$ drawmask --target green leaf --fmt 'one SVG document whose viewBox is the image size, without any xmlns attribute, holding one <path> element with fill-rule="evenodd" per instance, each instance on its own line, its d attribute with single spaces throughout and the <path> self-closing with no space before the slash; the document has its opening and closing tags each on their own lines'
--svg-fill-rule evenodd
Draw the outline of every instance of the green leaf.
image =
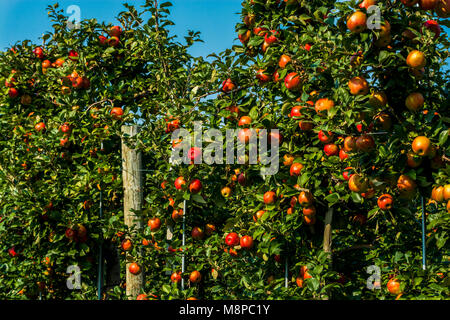
<svg viewBox="0 0 450 320">
<path fill-rule="evenodd" d="M 193 194 L 192 197 L 193 200 L 200 203 L 205 204 L 207 203 L 201 195 L 197 194 Z"/>
<path fill-rule="evenodd" d="M 338 193 L 333 193 L 328 195 L 323 199 L 329 202 L 330 204 L 331 205 L 332 205 L 339 201 L 340 197 Z"/>
</svg>

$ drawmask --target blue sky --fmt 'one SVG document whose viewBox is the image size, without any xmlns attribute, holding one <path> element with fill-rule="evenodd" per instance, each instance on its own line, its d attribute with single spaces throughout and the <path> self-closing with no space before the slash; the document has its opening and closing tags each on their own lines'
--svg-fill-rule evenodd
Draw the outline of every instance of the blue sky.
<svg viewBox="0 0 450 320">
<path fill-rule="evenodd" d="M 71 5 L 78 5 L 81 10 L 81 19 L 95 18 L 99 21 L 115 23 L 117 14 L 124 9 L 122 3 L 127 2 L 138 7 L 144 0 L 63 0 L 56 1 L 48 0 L 0 0 L 0 50 L 8 48 L 18 40 L 29 39 L 36 43 L 41 43 L 39 38 L 44 32 L 52 30 L 50 20 L 48 19 L 46 7 L 50 4 L 59 3 L 61 8 L 66 10 Z M 205 56 L 211 53 L 219 53 L 235 44 L 240 44 L 235 31 L 235 26 L 238 21 L 242 0 L 171 0 L 174 6 L 170 8 L 172 20 L 176 25 L 170 29 L 180 37 L 180 41 L 184 41 L 183 37 L 189 30 L 200 31 L 204 43 L 198 43 L 191 49 L 190 53 L 195 56 Z M 163 3 L 167 0 L 159 0 Z M 448 28 L 443 29 L 448 32 Z"/>
<path fill-rule="evenodd" d="M 43 33 L 52 29 L 50 20 L 48 19 L 46 7 L 50 4 L 59 3 L 61 9 L 66 9 L 71 5 L 78 5 L 81 10 L 81 19 L 95 18 L 99 21 L 114 23 L 118 13 L 124 9 L 122 3 L 126 2 L 137 7 L 145 1 L 141 0 L 61 0 L 57 1 L 45 0 L 0 0 L 0 51 L 13 44 L 18 40 L 29 39 L 36 43 L 41 43 L 39 38 Z M 183 36 L 187 34 L 187 30 L 201 31 L 201 37 L 204 43 L 197 43 L 190 53 L 196 56 L 205 56 L 213 52 L 218 53 L 238 43 L 235 26 L 239 19 L 242 0 L 171 0 L 173 5 L 170 9 L 171 13 L 171 20 L 176 24 L 171 30 L 180 37 L 180 41 L 184 41 Z"/>
</svg>

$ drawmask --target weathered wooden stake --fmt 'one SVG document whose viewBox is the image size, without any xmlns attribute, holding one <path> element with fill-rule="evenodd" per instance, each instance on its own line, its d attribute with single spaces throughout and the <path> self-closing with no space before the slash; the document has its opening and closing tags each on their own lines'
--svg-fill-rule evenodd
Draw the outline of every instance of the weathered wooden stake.
<svg viewBox="0 0 450 320">
<path fill-rule="evenodd" d="M 124 221 L 126 225 L 136 231 L 142 230 L 143 224 L 142 220 L 133 212 L 130 210 L 141 210 L 143 203 L 143 188 L 141 172 L 142 172 L 142 155 L 134 149 L 129 148 L 125 143 L 124 139 L 122 137 L 122 166 L 123 176 L 124 198 Z M 129 263 L 127 263 L 126 270 L 126 293 L 129 299 L 135 299 L 138 294 L 140 294 L 144 284 L 144 273 L 142 272 L 138 275 L 134 275 L 129 272 Z M 138 132 L 138 126 L 122 126 L 122 134 L 130 136 L 135 136 Z"/>
<path fill-rule="evenodd" d="M 331 226 L 333 214 L 333 208 L 329 208 L 326 214 L 324 223 L 325 223 L 324 235 L 323 246 L 323 250 L 326 252 L 330 253 L 328 258 L 331 258 L 331 253 L 332 233 L 332 228 Z"/>
</svg>

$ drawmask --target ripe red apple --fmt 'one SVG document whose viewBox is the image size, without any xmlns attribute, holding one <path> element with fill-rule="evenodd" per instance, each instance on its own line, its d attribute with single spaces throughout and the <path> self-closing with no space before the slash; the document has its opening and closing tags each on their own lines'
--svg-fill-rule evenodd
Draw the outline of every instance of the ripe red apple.
<svg viewBox="0 0 450 320">
<path fill-rule="evenodd" d="M 178 119 L 174 120 L 173 120 L 167 123 L 167 126 L 165 132 L 167 133 L 175 131 L 177 129 L 179 129 L 180 125 L 180 120 L 176 120 Z"/>
<path fill-rule="evenodd" d="M 348 183 L 349 189 L 354 192 L 361 193 L 363 193 L 367 191 L 369 184 L 369 183 L 368 179 L 358 174 L 354 174 L 352 175 L 351 175 L 349 180 Z"/>
<path fill-rule="evenodd" d="M 232 191 L 230 187 L 227 186 L 221 189 L 221 193 L 224 198 L 226 198 L 230 197 Z"/>
<path fill-rule="evenodd" d="M 15 88 L 11 88 L 8 90 L 8 94 L 10 98 L 16 98 L 19 94 L 18 90 Z"/>
<path fill-rule="evenodd" d="M 245 186 L 247 181 L 246 177 L 244 173 L 240 173 L 237 177 L 237 180 L 240 185 Z"/>
<path fill-rule="evenodd" d="M 416 189 L 417 185 L 415 181 L 410 177 L 406 175 L 400 175 L 400 176 L 397 181 L 397 187 L 399 191 L 400 197 L 403 198 L 409 199 L 414 196 Z"/>
<path fill-rule="evenodd" d="M 251 236 L 247 235 L 246 235 L 242 237 L 241 237 L 240 241 L 240 245 L 242 249 L 248 250 L 252 248 L 253 246 L 253 238 Z"/>
<path fill-rule="evenodd" d="M 302 116 L 301 112 L 300 112 L 303 107 L 301 106 L 295 106 L 291 109 L 290 116 L 290 117 L 295 119 Z"/>
<path fill-rule="evenodd" d="M 112 37 L 120 37 L 120 36 L 122 33 L 122 28 L 119 26 L 113 26 L 109 31 L 109 35 Z"/>
<path fill-rule="evenodd" d="M 333 144 L 326 144 L 324 147 L 324 151 L 327 156 L 333 156 L 338 155 L 339 151 L 339 149 L 337 145 Z"/>
<path fill-rule="evenodd" d="M 280 57 L 278 64 L 281 69 L 285 68 L 287 64 L 291 61 L 291 59 L 288 55 L 284 54 Z"/>
<path fill-rule="evenodd" d="M 202 184 L 200 180 L 199 179 L 195 179 L 193 180 L 192 180 L 189 186 L 189 191 L 194 194 L 196 194 L 200 192 L 202 188 Z"/>
<path fill-rule="evenodd" d="M 377 203 L 378 207 L 382 210 L 384 211 L 392 209 L 394 200 L 391 194 L 384 194 L 378 198 Z"/>
<path fill-rule="evenodd" d="M 122 117 L 124 113 L 123 109 L 119 107 L 113 107 L 110 113 L 113 118 L 113 119 L 118 120 L 120 120 Z"/>
<path fill-rule="evenodd" d="M 181 190 L 184 184 L 185 186 L 186 182 L 184 178 L 184 177 L 181 177 L 181 176 L 176 179 L 174 184 L 176 189 L 179 190 Z"/>
<path fill-rule="evenodd" d="M 369 91 L 369 86 L 367 81 L 362 77 L 357 76 L 359 77 L 354 77 L 349 80 L 348 85 L 351 94 L 354 95 L 367 95 Z"/>
<path fill-rule="evenodd" d="M 63 147 L 67 147 L 69 145 L 69 141 L 68 137 L 64 137 L 66 138 L 61 138 L 60 141 L 60 146 Z"/>
<path fill-rule="evenodd" d="M 345 152 L 351 152 L 356 151 L 357 148 L 356 143 L 356 138 L 351 136 L 349 136 L 344 139 L 344 143 L 343 148 Z"/>
<path fill-rule="evenodd" d="M 328 111 L 334 108 L 334 101 L 327 98 L 322 98 L 318 100 L 317 100 L 315 104 L 315 109 L 316 113 L 320 116 L 323 116 L 327 114 L 323 111 Z"/>
<path fill-rule="evenodd" d="M 256 77 L 261 83 L 265 83 L 271 80 L 271 76 L 264 73 L 266 71 L 263 69 L 259 69 L 257 72 Z"/>
<path fill-rule="evenodd" d="M 42 65 L 42 68 L 45 69 L 50 68 L 51 66 L 51 62 L 48 60 L 44 60 L 41 65 Z"/>
<path fill-rule="evenodd" d="M 322 142 L 326 144 L 331 142 L 333 140 L 334 134 L 330 131 L 329 130 L 326 134 L 323 130 L 320 130 L 318 134 L 318 139 Z"/>
<path fill-rule="evenodd" d="M 227 93 L 235 89 L 235 84 L 233 83 L 231 79 L 226 79 L 228 80 L 223 81 L 222 86 L 222 91 L 226 93 Z"/>
<path fill-rule="evenodd" d="M 407 165 L 412 168 L 414 168 L 419 167 L 422 163 L 423 162 L 423 158 L 415 154 L 414 152 L 410 151 L 407 154 Z"/>
<path fill-rule="evenodd" d="M 281 134 L 280 133 L 270 132 L 268 136 L 268 142 L 269 144 L 276 143 L 279 145 L 281 145 L 283 138 Z M 261 134 L 260 136 L 262 136 Z"/>
<path fill-rule="evenodd" d="M 439 37 L 439 36 L 441 32 L 441 28 L 438 22 L 434 20 L 427 20 L 424 24 L 425 27 L 431 31 L 435 33 L 435 38 Z"/>
<path fill-rule="evenodd" d="M 400 282 L 397 279 L 393 278 L 389 280 L 387 284 L 387 288 L 389 292 L 390 293 L 394 295 L 399 295 L 401 292 L 400 286 Z"/>
<path fill-rule="evenodd" d="M 102 35 L 100 36 L 99 37 L 99 42 L 101 46 L 106 46 L 108 44 L 108 40 L 107 37 L 106 37 Z"/>
<path fill-rule="evenodd" d="M 301 83 L 301 79 L 297 72 L 290 72 L 286 77 L 284 83 L 285 81 L 285 85 L 288 90 L 294 90 L 298 89 Z"/>
<path fill-rule="evenodd" d="M 39 59 L 43 59 L 44 57 L 44 53 L 42 48 L 40 47 L 36 47 L 33 51 L 33 52 L 37 58 L 38 57 Z"/>
<path fill-rule="evenodd" d="M 300 163 L 293 163 L 290 168 L 290 175 L 293 176 L 299 176 L 304 166 Z"/>
<path fill-rule="evenodd" d="M 191 232 L 191 235 L 194 240 L 202 240 L 204 237 L 204 231 L 199 227 L 197 226 L 193 228 Z"/>
<path fill-rule="evenodd" d="M 18 254 L 15 249 L 16 249 L 14 245 L 13 248 L 12 246 L 9 250 L 8 248 L 8 254 L 12 257 L 16 257 Z"/>
<path fill-rule="evenodd" d="M 269 45 L 274 43 L 278 42 L 279 39 L 278 38 L 279 32 L 276 30 L 271 30 L 265 34 L 265 42 L 269 44 Z"/>
<path fill-rule="evenodd" d="M 252 123 L 252 119 L 248 116 L 243 116 L 239 119 L 238 126 L 243 126 L 250 125 Z"/>
<path fill-rule="evenodd" d="M 314 125 L 312 122 L 304 121 L 299 121 L 299 126 L 300 130 L 305 131 L 309 131 L 313 129 Z"/>
<path fill-rule="evenodd" d="M 161 226 L 161 220 L 157 217 L 149 219 L 147 223 L 150 228 L 151 231 L 158 231 Z"/>
<path fill-rule="evenodd" d="M 76 230 L 75 230 L 72 228 L 67 228 L 65 232 L 65 236 L 70 240 L 72 241 L 75 240 L 76 236 Z"/>
<path fill-rule="evenodd" d="M 349 156 L 345 151 L 344 149 L 340 149 L 339 153 L 339 157 L 342 161 L 348 158 Z"/>
<path fill-rule="evenodd" d="M 70 60 L 75 61 L 79 60 L 78 59 L 78 52 L 77 52 L 74 50 L 70 50 L 68 55 Z"/>
<path fill-rule="evenodd" d="M 43 131 L 47 128 L 46 127 L 45 123 L 41 122 L 37 123 L 35 126 L 35 130 L 39 132 L 42 131 Z"/>
<path fill-rule="evenodd" d="M 432 144 L 430 140 L 427 137 L 423 136 L 417 136 L 412 143 L 412 148 L 413 152 L 419 156 L 429 156 L 432 150 Z"/>
<path fill-rule="evenodd" d="M 108 45 L 111 47 L 117 47 L 120 43 L 120 41 L 118 37 L 112 36 L 114 37 L 109 38 L 108 41 Z"/>
<path fill-rule="evenodd" d="M 244 23 L 249 27 L 254 24 L 255 19 L 255 15 L 253 14 L 247 14 L 244 18 Z"/>
<path fill-rule="evenodd" d="M 245 45 L 249 40 L 251 36 L 251 32 L 252 31 L 248 30 L 243 33 L 244 34 L 239 34 L 238 37 L 241 42 L 241 43 Z"/>
<path fill-rule="evenodd" d="M 375 5 L 377 4 L 377 0 L 365 0 L 359 4 L 359 6 L 362 10 L 363 8 L 367 10 L 370 6 Z"/>
<path fill-rule="evenodd" d="M 347 181 L 349 180 L 352 174 L 353 173 L 351 173 L 353 169 L 352 167 L 348 167 L 346 168 L 345 169 L 345 170 L 342 175 L 343 175 L 344 179 Z"/>
<path fill-rule="evenodd" d="M 375 142 L 371 135 L 362 135 L 356 139 L 356 148 L 360 151 L 364 152 L 368 152 L 372 150 L 375 146 Z"/>
<path fill-rule="evenodd" d="M 136 263 L 131 263 L 128 268 L 129 272 L 134 275 L 137 275 L 141 273 L 141 267 Z"/>
<path fill-rule="evenodd" d="M 77 89 L 79 89 L 83 87 L 83 81 L 82 77 L 77 77 L 72 80 L 72 86 Z"/>
<path fill-rule="evenodd" d="M 5 86 L 9 88 L 13 88 L 16 82 L 16 79 L 12 77 L 10 80 L 11 81 L 5 80 Z"/>
<path fill-rule="evenodd" d="M 275 202 L 277 197 L 276 198 L 276 193 L 273 191 L 269 191 L 264 194 L 263 199 L 265 204 L 271 204 Z"/>
<path fill-rule="evenodd" d="M 238 234 L 234 232 L 232 232 L 228 234 L 225 239 L 225 242 L 228 246 L 233 247 L 239 244 L 240 242 L 240 238 Z"/>
<path fill-rule="evenodd" d="M 268 31 L 267 29 L 259 26 L 253 29 L 253 33 L 256 35 L 261 37 L 265 35 Z"/>
<path fill-rule="evenodd" d="M 415 112 L 424 105 L 424 98 L 422 94 L 418 92 L 414 92 L 409 95 L 408 96 L 405 101 L 405 104 L 407 108 L 411 111 Z"/>
<path fill-rule="evenodd" d="M 359 33 L 365 30 L 367 26 L 366 27 L 367 18 L 366 14 L 361 11 L 356 11 L 348 18 L 347 22 L 347 26 L 349 30 L 353 33 Z"/>
<path fill-rule="evenodd" d="M 280 75 L 278 70 L 277 70 L 273 73 L 272 77 L 274 81 L 275 82 L 279 82 L 283 80 L 284 79 L 280 78 Z"/>
<path fill-rule="evenodd" d="M 303 208 L 312 206 L 314 202 L 314 197 L 312 193 L 307 191 L 303 191 L 299 194 L 298 198 L 298 202 L 301 207 L 303 207 Z"/>
</svg>

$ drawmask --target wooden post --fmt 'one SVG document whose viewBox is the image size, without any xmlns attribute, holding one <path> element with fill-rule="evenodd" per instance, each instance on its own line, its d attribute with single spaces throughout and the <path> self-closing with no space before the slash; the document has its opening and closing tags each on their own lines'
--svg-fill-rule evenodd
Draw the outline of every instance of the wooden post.
<svg viewBox="0 0 450 320">
<path fill-rule="evenodd" d="M 329 258 L 331 258 L 331 252 L 332 234 L 331 236 L 332 230 L 331 224 L 332 222 L 333 212 L 333 208 L 329 208 L 327 212 L 326 211 L 325 222 L 324 220 L 325 226 L 324 231 L 323 250 L 328 253 L 329 253 Z"/>
<path fill-rule="evenodd" d="M 124 198 L 124 219 L 125 225 L 134 230 L 137 231 L 141 230 L 143 226 L 142 220 L 133 212 L 130 210 L 141 210 L 143 202 L 142 174 L 142 157 L 141 153 L 128 147 L 125 143 L 124 138 L 122 138 L 122 166 L 123 176 Z M 126 267 L 126 293 L 129 299 L 135 299 L 138 294 L 140 294 L 144 284 L 144 275 L 142 271 L 139 275 L 134 275 L 129 272 L 129 262 Z M 138 126 L 122 126 L 122 134 L 130 136 L 135 136 L 138 132 Z"/>
</svg>

